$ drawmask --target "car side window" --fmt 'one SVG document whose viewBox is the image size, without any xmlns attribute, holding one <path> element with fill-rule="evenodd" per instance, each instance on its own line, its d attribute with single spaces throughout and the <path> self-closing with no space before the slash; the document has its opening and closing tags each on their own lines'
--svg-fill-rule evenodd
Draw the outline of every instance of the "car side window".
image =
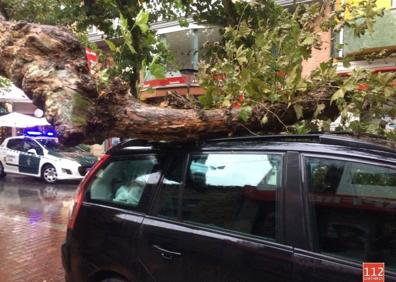
<svg viewBox="0 0 396 282">
<path fill-rule="evenodd" d="M 376 261 L 385 262 L 388 267 L 396 269 L 396 209 L 396 169 L 388 167 L 351 161 L 306 157 L 305 162 L 306 180 L 308 187 L 308 197 L 313 217 L 313 225 L 316 235 L 317 247 L 320 252 L 363 262 Z"/>
<path fill-rule="evenodd" d="M 14 150 L 21 151 L 23 151 L 23 139 L 10 139 L 7 144 L 7 148 Z"/>
<path fill-rule="evenodd" d="M 130 159 L 120 159 L 112 160 L 97 172 L 87 190 L 86 200 L 92 202 L 99 202 L 107 204 L 132 208 L 139 211 L 143 209 L 146 200 L 151 188 L 158 183 L 160 176 L 159 162 L 155 156 L 142 156 L 140 157 L 134 157 Z"/>
<path fill-rule="evenodd" d="M 23 147 L 23 151 L 26 152 L 31 149 L 34 149 L 38 155 L 43 155 L 43 151 L 41 147 L 34 141 L 29 139 L 25 139 L 24 142 Z"/>
<path fill-rule="evenodd" d="M 187 169 L 185 179 L 180 175 L 184 174 L 180 160 L 165 175 L 159 198 L 157 209 L 157 216 L 174 219 L 192 224 L 262 237 L 275 240 L 277 227 L 277 192 L 282 186 L 282 155 L 278 154 L 251 153 L 247 154 L 227 153 L 211 153 L 191 156 Z"/>
</svg>

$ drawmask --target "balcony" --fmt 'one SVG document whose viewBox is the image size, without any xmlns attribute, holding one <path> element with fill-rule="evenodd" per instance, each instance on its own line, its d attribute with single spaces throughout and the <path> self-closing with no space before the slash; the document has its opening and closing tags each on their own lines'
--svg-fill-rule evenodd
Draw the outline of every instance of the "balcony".
<svg viewBox="0 0 396 282">
<path fill-rule="evenodd" d="M 191 21 L 188 27 L 180 27 L 178 22 L 170 22 L 158 23 L 150 27 L 159 35 L 162 40 L 166 41 L 170 51 L 173 55 L 175 60 L 175 69 L 167 72 L 165 79 L 157 79 L 148 72 L 144 74 L 144 79 L 140 94 L 140 99 L 152 102 L 159 101 L 170 92 L 176 92 L 181 95 L 189 94 L 195 96 L 204 94 L 204 90 L 199 86 L 196 75 L 199 61 L 203 59 L 202 54 L 205 42 L 214 42 L 219 40 L 220 36 L 217 28 L 198 25 Z"/>
<path fill-rule="evenodd" d="M 343 55 L 363 55 L 370 52 L 384 50 L 382 49 L 392 50 L 396 50 L 396 32 L 394 32 L 396 29 L 396 9 L 394 9 L 385 11 L 384 17 L 378 18 L 374 26 L 374 33 L 367 33 L 360 37 L 355 36 L 351 28 L 344 28 L 343 35 L 343 40 L 344 44 L 343 51 Z"/>
<path fill-rule="evenodd" d="M 199 86 L 198 81 L 196 75 L 196 71 L 193 69 L 183 69 L 179 71 L 168 72 L 164 79 L 157 79 L 147 74 L 142 86 L 139 96 L 141 100 L 148 100 L 153 103 L 160 101 L 170 92 L 175 92 L 181 95 L 187 95 L 198 96 L 204 94 L 204 90 Z"/>
</svg>

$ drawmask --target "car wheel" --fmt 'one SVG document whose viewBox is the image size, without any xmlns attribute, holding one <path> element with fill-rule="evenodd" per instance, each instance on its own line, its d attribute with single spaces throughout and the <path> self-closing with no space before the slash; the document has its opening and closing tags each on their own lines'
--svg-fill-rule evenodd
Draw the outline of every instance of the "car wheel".
<svg viewBox="0 0 396 282">
<path fill-rule="evenodd" d="M 6 175 L 6 173 L 4 171 L 4 167 L 0 161 L 0 178 L 4 178 Z"/>
<path fill-rule="evenodd" d="M 56 182 L 58 178 L 57 177 L 57 173 L 55 167 L 51 165 L 45 165 L 43 169 L 42 170 L 42 179 L 47 183 L 54 183 Z"/>
</svg>

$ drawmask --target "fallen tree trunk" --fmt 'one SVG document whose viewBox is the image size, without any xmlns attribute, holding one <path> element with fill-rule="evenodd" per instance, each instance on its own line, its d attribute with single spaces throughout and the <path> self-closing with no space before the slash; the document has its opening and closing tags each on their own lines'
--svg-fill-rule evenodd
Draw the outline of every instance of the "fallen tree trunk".
<svg viewBox="0 0 396 282">
<path fill-rule="evenodd" d="M 34 104 L 43 109 L 47 118 L 56 128 L 63 143 L 71 145 L 83 142 L 102 142 L 105 138 L 114 136 L 155 140 L 176 140 L 191 139 L 214 134 L 226 134 L 232 131 L 248 127 L 254 129 L 258 128 L 274 132 L 284 130 L 284 126 L 294 124 L 297 120 L 296 114 L 293 108 L 286 105 L 265 105 L 259 109 L 268 113 L 268 122 L 262 128 L 259 120 L 251 119 L 247 124 L 243 125 L 238 121 L 238 110 L 219 109 L 203 111 L 162 108 L 147 105 L 135 99 L 130 95 L 128 86 L 120 81 L 113 82 L 105 93 L 98 94 L 94 81 L 90 76 L 86 65 L 84 48 L 66 29 L 50 26 L 31 24 L 23 22 L 9 22 L 0 20 L 0 72 L 18 86 L 33 100 Z M 327 102 L 332 93 L 323 92 L 317 93 L 307 93 L 302 103 L 304 118 L 312 117 L 319 102 Z M 326 114 L 333 116 L 338 112 L 334 107 L 326 107 Z"/>
<path fill-rule="evenodd" d="M 33 101 L 36 106 L 43 109 L 48 120 L 55 125 L 62 137 L 66 139 L 74 139 L 81 141 L 86 134 L 86 125 L 89 114 L 92 110 L 93 102 L 97 95 L 95 87 L 87 71 L 83 48 L 80 44 L 67 30 L 51 26 L 30 24 L 23 22 L 12 22 L 0 21 L 0 73 L 11 80 L 14 84 L 22 89 Z"/>
</svg>

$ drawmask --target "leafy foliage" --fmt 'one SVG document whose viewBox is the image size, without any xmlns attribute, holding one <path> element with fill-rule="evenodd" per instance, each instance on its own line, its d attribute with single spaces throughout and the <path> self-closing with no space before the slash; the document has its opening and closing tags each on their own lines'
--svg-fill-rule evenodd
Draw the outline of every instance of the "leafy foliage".
<svg viewBox="0 0 396 282">
<path fill-rule="evenodd" d="M 373 31 L 373 26 L 377 17 L 383 15 L 383 10 L 377 8 L 375 0 L 362 0 L 355 4 L 346 3 L 341 5 L 325 1 L 323 5 L 316 3 L 309 5 L 296 5 L 288 9 L 280 7 L 271 0 L 259 1 L 225 0 L 173 0 L 169 1 L 109 0 L 64 0 L 27 1 L 1 0 L 0 8 L 9 12 L 9 17 L 53 24 L 67 24 L 77 32 L 84 34 L 88 27 L 95 26 L 106 34 L 105 41 L 111 57 L 110 63 L 105 63 L 105 56 L 100 56 L 105 67 L 99 76 L 101 84 L 105 84 L 115 76 L 121 76 L 129 82 L 133 94 L 137 96 L 140 71 L 145 68 L 158 77 L 163 77 L 171 58 L 165 43 L 157 38 L 154 32 L 149 29 L 150 23 L 163 20 L 178 20 L 183 25 L 187 24 L 186 18 L 193 17 L 196 22 L 219 26 L 222 34 L 222 40 L 208 45 L 208 57 L 201 63 L 199 74 L 201 84 L 207 93 L 199 99 L 204 108 L 239 109 L 242 123 L 256 118 L 264 126 L 274 119 L 282 121 L 283 117 L 277 116 L 277 107 L 281 105 L 294 110 L 298 123 L 291 127 L 285 126 L 283 130 L 301 132 L 328 128 L 330 122 L 324 114 L 329 107 L 336 105 L 344 118 L 350 113 L 359 118 L 360 122 L 350 122 L 349 129 L 357 131 L 384 133 L 379 123 L 382 117 L 396 116 L 395 97 L 395 73 L 374 73 L 362 70 L 354 70 L 347 79 L 340 77 L 332 60 L 322 64 L 307 77 L 302 76 L 302 63 L 311 57 L 312 50 L 321 48 L 322 43 L 317 28 L 319 22 L 322 30 L 338 32 L 344 27 L 352 28 L 357 36 Z M 315 109 L 312 116 L 306 116 L 307 99 L 315 98 L 315 93 L 318 98 L 307 102 Z M 352 58 L 344 57 L 344 62 L 347 66 Z M 47 11 L 42 10 L 45 2 Z M 88 46 L 86 37 L 82 37 Z"/>
<path fill-rule="evenodd" d="M 0 76 L 0 88 L 7 87 L 10 85 L 10 82 L 7 78 Z"/>
<path fill-rule="evenodd" d="M 209 58 L 207 62 L 201 64 L 200 75 L 202 85 L 206 88 L 206 95 L 200 99 L 206 108 L 218 107 L 247 108 L 255 110 L 241 110 L 241 119 L 247 122 L 249 112 L 251 118 L 261 120 L 263 124 L 267 123 L 269 117 L 276 115 L 272 109 L 281 104 L 294 108 L 297 120 L 306 120 L 292 127 L 284 127 L 286 131 L 293 130 L 301 133 L 311 129 L 318 130 L 318 121 L 326 107 L 336 104 L 342 114 L 350 113 L 360 118 L 360 122 L 351 123 L 350 128 L 356 131 L 383 133 L 379 120 L 384 117 L 395 116 L 395 82 L 396 77 L 394 73 L 374 73 L 362 70 L 354 70 L 346 80 L 337 74 L 335 65 L 332 60 L 322 64 L 308 77 L 302 77 L 302 62 L 310 57 L 313 48 L 319 48 L 322 44 L 314 23 L 323 18 L 326 8 L 317 4 L 312 5 L 298 5 L 292 13 L 285 9 L 272 13 L 278 17 L 270 21 L 254 13 L 242 14 L 237 26 L 224 28 L 224 45 L 217 41 L 212 47 L 216 55 Z M 345 5 L 324 20 L 321 26 L 323 30 L 338 29 L 344 26 L 355 28 L 358 35 L 370 30 L 377 16 L 382 15 L 382 10 L 375 10 L 375 1 L 368 0 L 353 9 L 351 5 Z M 311 105 L 316 108 L 314 115 L 307 120 L 303 107 L 306 103 L 307 93 L 324 92 L 329 93 L 330 101 L 317 100 Z M 319 122 L 321 129 L 328 129 L 329 123 L 326 119 Z M 351 11 L 354 17 L 347 21 L 343 15 Z M 246 6 L 254 6 L 259 4 L 245 3 Z"/>
<path fill-rule="evenodd" d="M 7 19 L 20 20 L 37 23 L 55 25 L 66 24 L 74 22 L 74 19 L 64 10 L 64 6 L 63 2 L 68 2 L 68 0 L 63 1 L 53 0 L 42 0 L 38 1 L 32 0 L 0 0 L 0 11 Z"/>
<path fill-rule="evenodd" d="M 129 81 L 132 93 L 137 96 L 137 87 L 140 76 L 141 69 L 146 67 L 154 71 L 157 76 L 163 76 L 166 68 L 163 60 L 158 58 L 158 54 L 164 54 L 160 57 L 165 58 L 169 56 L 164 45 L 149 28 L 149 22 L 156 18 L 155 13 L 150 13 L 146 8 L 144 1 L 128 0 L 123 1 L 109 0 L 85 1 L 84 5 L 79 5 L 80 1 L 76 0 L 71 0 L 69 4 L 64 7 L 76 20 L 76 26 L 77 30 L 82 31 L 87 30 L 90 26 L 94 26 L 104 33 L 106 38 L 105 42 L 109 51 L 107 55 L 112 57 L 111 64 L 104 62 L 107 68 L 107 75 L 111 78 L 117 76 L 121 76 L 124 80 Z"/>
</svg>

